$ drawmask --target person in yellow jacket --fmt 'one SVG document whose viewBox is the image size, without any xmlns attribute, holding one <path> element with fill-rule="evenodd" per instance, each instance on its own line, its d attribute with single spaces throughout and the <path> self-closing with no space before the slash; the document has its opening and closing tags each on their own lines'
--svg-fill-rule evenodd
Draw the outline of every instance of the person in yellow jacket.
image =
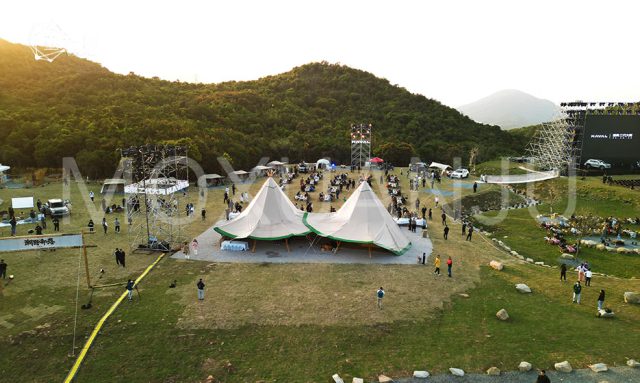
<svg viewBox="0 0 640 383">
<path fill-rule="evenodd" d="M 440 274 L 440 268 L 441 262 L 439 254 L 438 256 L 437 254 L 434 263 L 435 269 L 434 274 L 435 274 L 439 276 Z"/>
</svg>

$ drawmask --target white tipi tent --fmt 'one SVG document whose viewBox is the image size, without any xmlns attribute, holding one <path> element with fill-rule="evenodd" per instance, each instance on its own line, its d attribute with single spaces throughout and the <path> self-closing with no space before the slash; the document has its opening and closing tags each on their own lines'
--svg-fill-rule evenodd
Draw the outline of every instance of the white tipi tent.
<svg viewBox="0 0 640 383">
<path fill-rule="evenodd" d="M 215 226 L 214 230 L 224 236 L 241 239 L 246 238 L 258 240 L 275 240 L 284 239 L 294 236 L 301 236 L 310 233 L 309 229 L 303 224 L 302 219 L 303 212 L 297 209 L 288 198 L 273 179 L 269 177 L 247 207 L 235 218 Z"/>
<path fill-rule="evenodd" d="M 401 255 L 409 249 L 411 244 L 387 211 L 367 182 L 362 182 L 352 195 L 338 211 L 334 213 L 305 214 L 303 219 L 308 228 L 320 236 L 330 238 L 337 241 L 370 244 L 386 249 L 397 255 Z"/>
</svg>

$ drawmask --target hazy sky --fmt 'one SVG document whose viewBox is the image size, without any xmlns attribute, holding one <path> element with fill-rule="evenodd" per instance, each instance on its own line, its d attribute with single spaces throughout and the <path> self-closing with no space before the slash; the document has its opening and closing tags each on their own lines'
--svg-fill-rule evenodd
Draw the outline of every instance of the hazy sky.
<svg viewBox="0 0 640 383">
<path fill-rule="evenodd" d="M 138 1 L 50 1 L 4 0 L 0 7 L 0 38 L 27 44 L 37 39 L 60 40 L 74 53 L 100 63 L 112 71 L 188 81 L 211 82 L 253 79 L 286 71 L 296 66 L 313 61 L 338 62 L 371 72 L 409 90 L 454 106 L 464 104 L 505 88 L 518 89 L 555 102 L 579 99 L 587 101 L 639 101 L 640 79 L 638 73 L 640 54 L 635 42 L 639 29 L 640 1 L 477 1 L 332 1 Z"/>
</svg>

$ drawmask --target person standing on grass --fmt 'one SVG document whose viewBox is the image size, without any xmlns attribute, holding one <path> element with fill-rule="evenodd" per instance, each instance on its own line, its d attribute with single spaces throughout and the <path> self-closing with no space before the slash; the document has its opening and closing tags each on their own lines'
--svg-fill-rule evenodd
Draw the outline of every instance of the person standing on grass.
<svg viewBox="0 0 640 383">
<path fill-rule="evenodd" d="M 446 263 L 447 263 L 448 275 L 448 277 L 452 277 L 452 260 L 451 256 L 449 256 Z"/>
<path fill-rule="evenodd" d="M 435 200 L 435 206 L 438 207 L 439 201 L 439 199 L 436 195 Z"/>
<path fill-rule="evenodd" d="M 539 373 L 537 378 L 536 383 L 551 383 L 550 379 L 549 378 L 546 374 L 546 371 L 544 370 L 539 370 Z"/>
<path fill-rule="evenodd" d="M 599 294 L 597 302 L 598 310 L 602 310 L 605 298 L 605 291 L 602 289 L 601 289 Z"/>
<path fill-rule="evenodd" d="M 435 268 L 434 273 L 435 274 L 439 276 L 440 274 L 440 270 L 441 262 L 440 257 L 441 256 L 437 255 L 436 256 L 434 263 Z"/>
<path fill-rule="evenodd" d="M 130 279 L 129 279 L 127 283 L 126 288 L 128 296 L 128 299 L 131 303 L 132 299 L 134 286 L 134 281 Z"/>
<path fill-rule="evenodd" d="M 114 229 L 116 233 L 120 233 L 120 223 L 117 217 L 115 219 L 114 225 Z"/>
<path fill-rule="evenodd" d="M 205 221 L 206 217 L 206 212 L 205 208 L 202 208 L 201 213 L 202 222 L 203 221 Z"/>
<path fill-rule="evenodd" d="M 444 232 L 444 239 L 447 240 L 448 238 L 449 228 L 445 223 Z"/>
<path fill-rule="evenodd" d="M 442 221 L 442 225 L 446 225 L 446 215 L 444 211 L 443 211 L 441 215 Z"/>
<path fill-rule="evenodd" d="M 469 225 L 468 229 L 468 233 L 466 239 L 466 241 L 471 241 L 472 239 L 473 229 L 472 225 Z"/>
<path fill-rule="evenodd" d="M 476 193 L 477 191 L 478 186 L 477 182 L 474 182 L 473 187 L 473 193 Z"/>
<path fill-rule="evenodd" d="M 377 307 L 380 309 L 382 309 L 382 299 L 384 298 L 385 294 L 383 287 L 380 287 L 377 291 L 376 295 L 377 297 Z"/>
<path fill-rule="evenodd" d="M 119 248 L 116 248 L 114 252 L 115 259 L 118 266 L 120 265 L 120 262 L 121 256 Z"/>
<path fill-rule="evenodd" d="M 563 280 L 566 281 L 567 279 L 567 268 L 566 264 L 562 263 L 561 265 L 560 272 L 560 280 L 563 281 Z"/>
<path fill-rule="evenodd" d="M 54 231 L 57 232 L 59 231 L 59 219 L 56 217 L 55 216 L 52 220 L 52 222 L 54 226 Z"/>
<path fill-rule="evenodd" d="M 576 303 L 580 304 L 581 293 L 582 287 L 579 280 L 574 284 L 573 289 L 573 298 L 572 303 Z"/>
<path fill-rule="evenodd" d="M 16 216 L 12 216 L 10 220 L 11 232 L 11 236 L 16 236 L 17 221 L 15 217 Z"/>
<path fill-rule="evenodd" d="M 590 268 L 587 268 L 585 272 L 585 286 L 591 286 L 592 272 Z"/>
<path fill-rule="evenodd" d="M 462 225 L 462 235 L 464 236 L 466 233 L 466 229 L 467 225 L 466 222 L 463 222 Z"/>
<path fill-rule="evenodd" d="M 431 220 L 432 220 L 432 208 L 429 208 L 428 215 L 428 219 Z"/>
<path fill-rule="evenodd" d="M 418 197 L 415 202 L 415 206 L 416 210 L 418 210 L 420 206 L 420 201 Z"/>
<path fill-rule="evenodd" d="M 0 259 L 0 278 L 5 279 L 6 279 L 7 264 L 5 263 L 4 259 Z"/>
<path fill-rule="evenodd" d="M 198 283 L 197 281 L 197 290 L 198 300 L 204 300 L 204 291 L 205 285 L 202 279 L 199 279 Z"/>
<path fill-rule="evenodd" d="M 103 230 L 105 235 L 107 234 L 108 226 L 108 222 L 107 224 L 106 218 L 103 217 L 102 224 Z"/>
<path fill-rule="evenodd" d="M 95 192 L 91 191 L 89 192 L 89 196 L 92 202 L 94 202 L 94 197 L 95 199 L 94 193 Z"/>
<path fill-rule="evenodd" d="M 423 206 L 421 210 L 422 216 L 423 221 L 425 218 L 426 220 L 426 213 L 427 209 L 426 206 Z"/>
</svg>

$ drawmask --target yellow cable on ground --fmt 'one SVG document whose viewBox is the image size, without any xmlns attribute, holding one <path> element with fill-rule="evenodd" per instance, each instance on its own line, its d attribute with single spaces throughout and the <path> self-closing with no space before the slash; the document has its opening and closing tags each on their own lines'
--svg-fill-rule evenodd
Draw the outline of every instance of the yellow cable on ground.
<svg viewBox="0 0 640 383">
<path fill-rule="evenodd" d="M 101 318 L 92 332 L 67 376 L 64 381 L 64 383 L 70 383 L 75 377 L 87 353 L 96 337 L 106 321 L 117 308 L 127 295 L 125 291 L 112 305 L 106 313 Z M 135 280 L 134 286 L 136 286 L 165 255 L 163 252 L 151 265 L 147 267 L 143 273 Z"/>
</svg>

